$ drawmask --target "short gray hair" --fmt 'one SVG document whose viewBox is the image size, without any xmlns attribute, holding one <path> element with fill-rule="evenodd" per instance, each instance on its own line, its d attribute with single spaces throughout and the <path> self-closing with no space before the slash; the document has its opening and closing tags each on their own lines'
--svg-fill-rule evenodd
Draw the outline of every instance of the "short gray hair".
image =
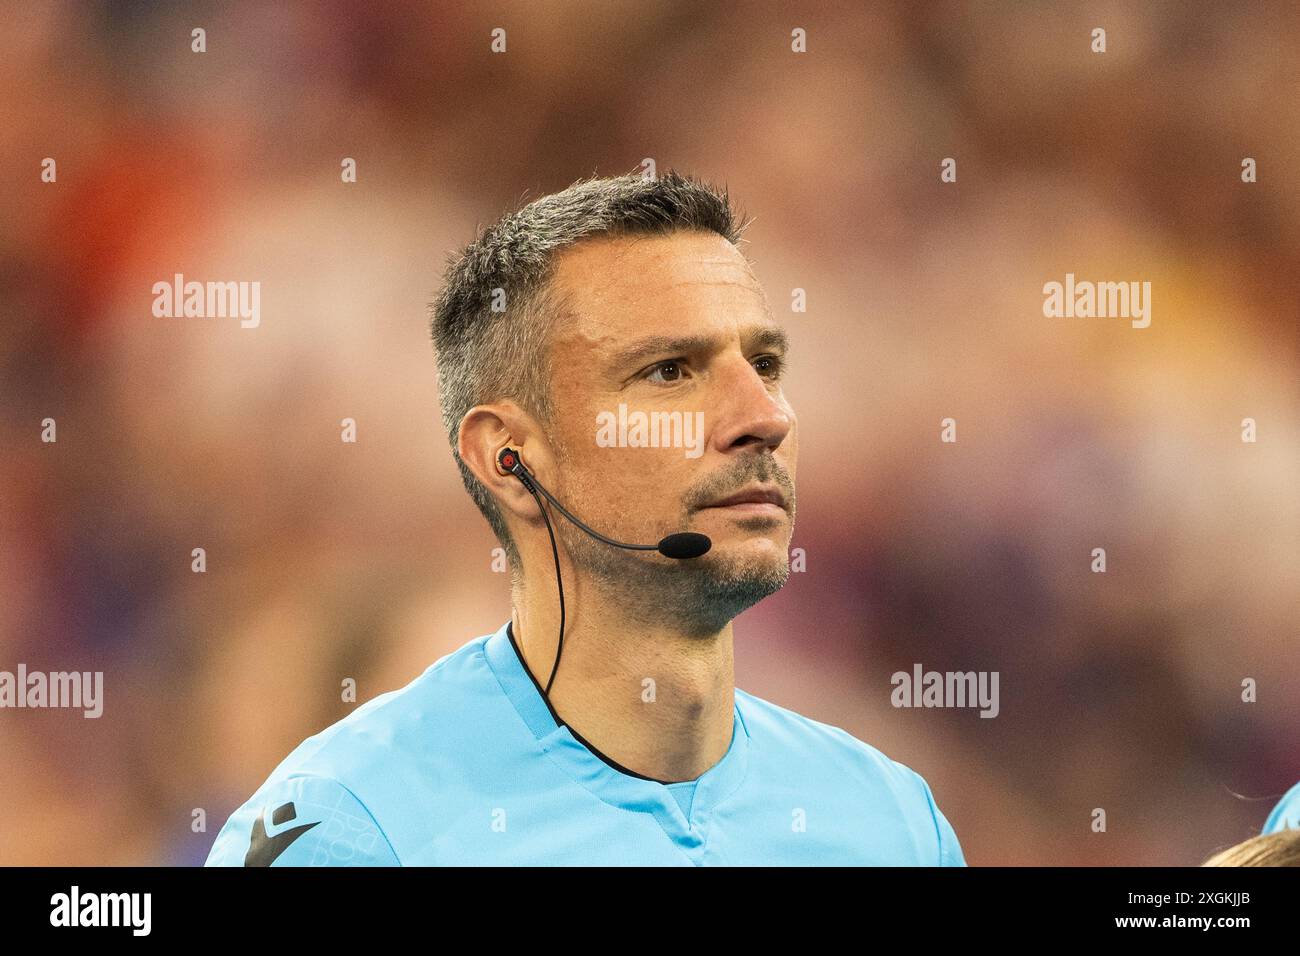
<svg viewBox="0 0 1300 956">
<path fill-rule="evenodd" d="M 546 425 L 553 419 L 549 357 L 550 334 L 556 321 L 568 311 L 567 303 L 552 285 L 553 252 L 594 236 L 667 235 L 677 230 L 713 231 L 738 247 L 747 224 L 732 208 L 728 193 L 671 171 L 657 180 L 637 174 L 580 180 L 564 190 L 539 198 L 488 227 L 464 250 L 449 257 L 442 290 L 431 306 L 431 330 L 437 357 L 438 383 L 443 423 L 465 487 L 504 548 L 515 571 L 519 566 L 518 549 L 492 496 L 461 459 L 456 444 L 461 421 L 474 406 L 510 398 Z"/>
</svg>

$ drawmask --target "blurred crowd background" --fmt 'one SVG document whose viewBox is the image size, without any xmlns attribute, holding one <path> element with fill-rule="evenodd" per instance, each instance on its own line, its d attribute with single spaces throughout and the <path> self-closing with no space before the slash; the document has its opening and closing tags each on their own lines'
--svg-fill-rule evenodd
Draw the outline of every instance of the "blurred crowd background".
<svg viewBox="0 0 1300 956">
<path fill-rule="evenodd" d="M 752 221 L 745 248 L 795 346 L 787 393 L 800 417 L 799 514 L 793 545 L 805 549 L 808 570 L 735 622 L 738 686 L 852 733 L 925 775 L 973 865 L 1192 864 L 1257 832 L 1273 802 L 1300 777 L 1300 335 L 1300 113 L 1300 9 L 1292 2 L 732 4 L 684 2 L 340 3 L 9 3 L 0 37 L 0 164 L 0 669 L 104 671 L 104 716 L 57 710 L 0 710 L 0 864 L 201 864 L 224 819 L 298 742 L 351 712 L 339 682 L 355 677 L 360 702 L 405 684 L 432 662 L 508 619 L 509 576 L 491 571 L 492 536 L 462 488 L 440 422 L 427 316 L 447 255 L 504 212 L 582 177 L 633 172 L 645 159 L 723 186 Z M 261 323 L 153 317 L 151 285 L 173 277 L 262 282 Z M 1043 285 L 1070 272 L 1082 279 L 1151 281 L 1152 323 L 1042 316 Z M 1000 713 L 892 708 L 890 674 L 924 669 L 999 671 Z M 958 420 L 958 443 L 939 443 L 942 418 Z M 939 183 L 942 158 L 957 159 L 958 183 Z M 1092 548 L 1107 548 L 1107 573 L 1090 572 Z M 357 444 L 339 441 L 343 417 L 358 422 Z M 1256 158 L 1259 182 L 1241 182 L 1242 158 Z M 807 30 L 807 54 L 790 52 L 792 29 Z M 506 28 L 507 53 L 489 52 L 494 27 Z M 358 182 L 341 183 L 342 158 L 357 160 Z M 57 159 L 57 183 L 40 182 L 43 158 Z M 1091 52 L 1092 28 L 1107 29 L 1107 53 Z M 57 420 L 57 444 L 39 441 L 44 418 Z M 807 312 L 789 311 L 793 288 L 807 289 Z M 1244 417 L 1258 421 L 1258 442 L 1240 441 Z M 207 549 L 207 573 L 191 572 L 193 548 Z M 1258 681 L 1258 702 L 1241 702 L 1243 679 Z M 191 52 L 193 28 L 205 28 L 207 53 Z M 1106 809 L 1106 833 L 1091 832 L 1093 808 Z"/>
</svg>

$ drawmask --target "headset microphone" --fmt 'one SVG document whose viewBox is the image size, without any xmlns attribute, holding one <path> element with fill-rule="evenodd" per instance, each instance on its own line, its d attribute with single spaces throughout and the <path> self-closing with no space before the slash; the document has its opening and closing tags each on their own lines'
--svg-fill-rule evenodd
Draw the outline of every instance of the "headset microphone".
<svg viewBox="0 0 1300 956">
<path fill-rule="evenodd" d="M 711 549 L 711 539 L 705 535 L 693 532 L 681 532 L 668 535 L 655 544 L 630 544 L 616 541 L 593 530 L 563 507 L 526 467 L 516 449 L 505 447 L 498 454 L 498 463 L 505 472 L 516 475 L 537 501 L 551 540 L 559 590 L 560 616 L 560 630 L 555 662 L 544 692 L 549 702 L 549 692 L 555 676 L 562 651 L 565 616 L 565 608 L 558 552 L 552 527 L 546 510 L 538 496 L 538 491 L 565 517 L 582 530 L 594 538 L 612 546 L 632 550 L 657 551 L 666 557 L 685 560 L 701 556 Z"/>
</svg>

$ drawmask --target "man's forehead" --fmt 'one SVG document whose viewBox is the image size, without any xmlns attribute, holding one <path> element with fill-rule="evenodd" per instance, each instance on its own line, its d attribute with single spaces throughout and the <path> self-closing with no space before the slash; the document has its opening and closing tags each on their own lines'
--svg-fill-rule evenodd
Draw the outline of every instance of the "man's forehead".
<svg viewBox="0 0 1300 956">
<path fill-rule="evenodd" d="M 687 232 L 661 236 L 602 237 L 581 242 L 558 256 L 551 280 L 569 307 L 565 331 L 583 337 L 608 332 L 658 316 L 685 318 L 702 306 L 707 310 L 724 305 L 729 312 L 771 315 L 761 289 L 742 253 L 725 238 L 714 233 Z"/>
</svg>

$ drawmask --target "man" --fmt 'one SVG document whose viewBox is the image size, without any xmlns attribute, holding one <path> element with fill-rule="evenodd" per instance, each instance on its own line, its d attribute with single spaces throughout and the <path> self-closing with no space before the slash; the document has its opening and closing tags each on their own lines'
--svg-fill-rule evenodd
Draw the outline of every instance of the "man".
<svg viewBox="0 0 1300 956">
<path fill-rule="evenodd" d="M 631 176 L 584 181 L 534 202 L 491 227 L 451 263 L 432 320 L 444 421 L 466 487 L 510 557 L 513 611 L 509 622 L 438 660 L 406 687 L 382 695 L 298 746 L 222 828 L 208 865 L 452 864 L 793 865 L 850 864 L 965 865 L 960 844 L 922 777 L 846 733 L 734 688 L 732 618 L 785 584 L 795 511 L 796 419 L 781 389 L 787 343 L 738 244 L 741 232 L 726 196 L 673 173 L 654 181 Z M 689 557 L 623 549 L 589 535 L 531 489 L 537 485 L 597 533 L 625 542 L 651 542 L 685 530 L 709 537 L 708 552 Z"/>
</svg>

